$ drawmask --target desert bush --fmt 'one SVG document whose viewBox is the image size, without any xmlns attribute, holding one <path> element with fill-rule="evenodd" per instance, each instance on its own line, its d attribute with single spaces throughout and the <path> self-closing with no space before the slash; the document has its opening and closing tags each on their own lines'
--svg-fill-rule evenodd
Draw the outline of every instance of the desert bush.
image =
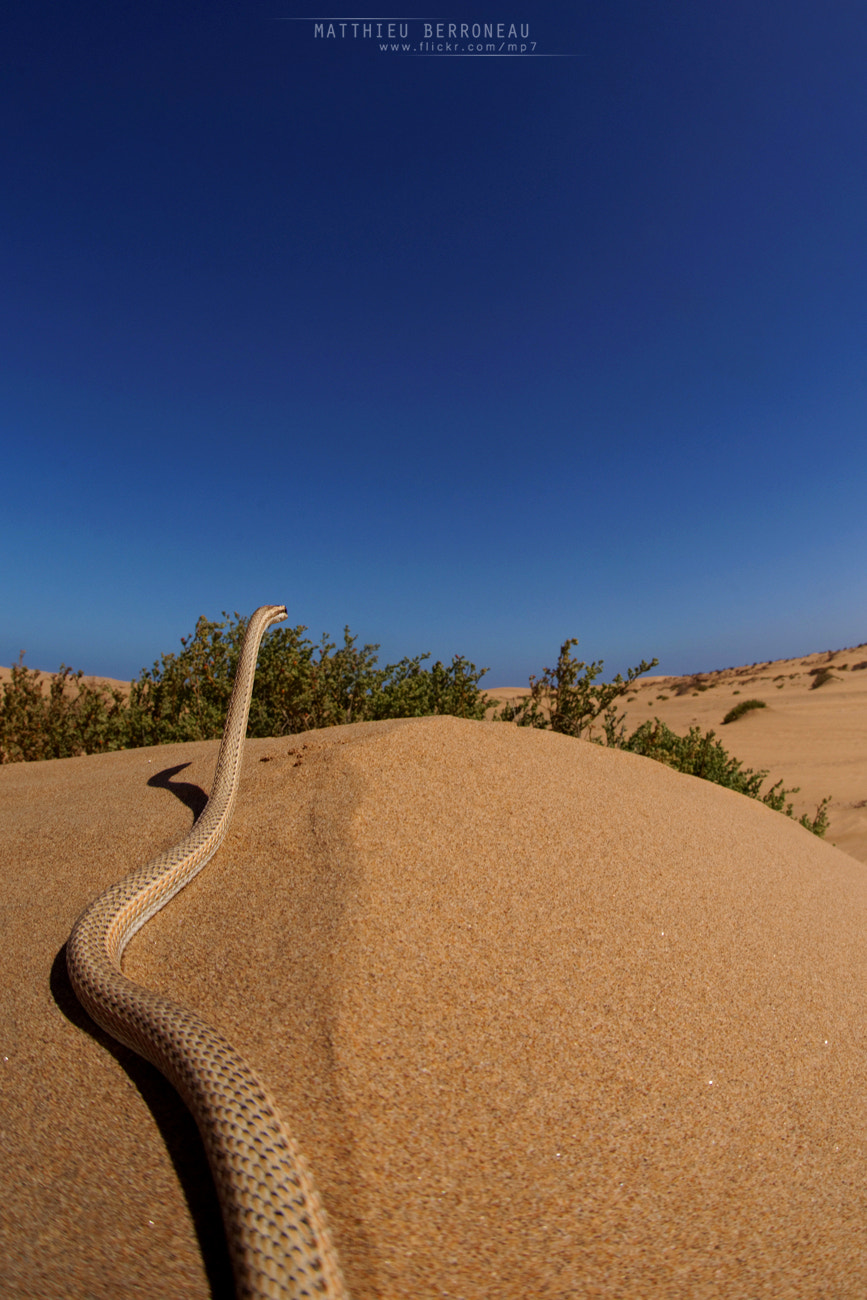
<svg viewBox="0 0 867 1300">
<path fill-rule="evenodd" d="M 713 731 L 703 733 L 700 727 L 692 727 L 686 736 L 678 735 L 657 718 L 642 724 L 628 739 L 624 738 L 617 747 L 662 762 L 678 771 L 704 779 L 758 799 L 761 785 L 768 773 L 745 769 L 740 761 L 728 755 Z"/>
<path fill-rule="evenodd" d="M 118 689 L 85 681 L 82 674 L 62 665 L 43 692 L 41 674 L 24 666 L 22 653 L 0 698 L 0 763 L 62 757 L 171 742 L 215 738 L 221 735 L 248 619 L 224 613 L 225 623 L 199 618 L 194 634 L 181 638 L 182 651 L 163 655 L 133 683 L 128 701 Z M 284 735 L 342 723 L 439 714 L 482 720 L 489 702 L 478 683 L 486 671 L 460 656 L 424 669 L 427 653 L 377 668 L 377 644 L 358 647 L 347 626 L 340 647 L 324 635 L 317 646 L 304 636 L 305 626 L 270 629 L 261 643 L 247 731 L 252 736 Z M 676 769 L 759 799 L 773 809 L 793 815 L 782 780 L 761 795 L 766 772 L 754 772 L 726 753 L 714 733 L 692 728 L 687 736 L 678 736 L 657 719 L 640 725 L 627 739 L 624 718 L 614 706 L 639 676 L 656 666 L 659 660 L 646 661 L 609 683 L 595 683 L 603 668 L 602 660 L 588 665 L 572 658 L 573 637 L 562 644 L 556 667 L 530 678 L 528 695 L 494 714 L 497 719 L 554 731 L 650 757 Z M 805 813 L 799 822 L 818 836 L 826 832 L 830 799 L 824 799 L 811 820 Z M 746 701 L 736 709 L 761 706 L 761 701 Z M 592 735 L 598 724 L 603 736 Z"/>
<path fill-rule="evenodd" d="M 11 670 L 11 681 L 3 684 L 3 700 L 0 712 L 0 761 L 5 763 L 46 757 L 50 757 L 45 724 L 46 714 L 45 700 L 42 692 L 40 674 L 23 665 L 23 651 L 18 662 Z"/>
<path fill-rule="evenodd" d="M 728 754 L 712 730 L 704 734 L 699 727 L 692 727 L 687 736 L 679 736 L 658 719 L 643 723 L 627 738 L 624 723 L 625 714 L 618 715 L 615 702 L 627 692 L 632 682 L 659 662 L 655 659 L 628 670 L 626 681 L 618 674 L 611 683 L 594 685 L 603 668 L 603 660 L 588 665 L 572 659 L 571 648 L 579 643 L 573 638 L 563 643 L 556 669 L 545 668 L 541 679 L 531 675 L 529 694 L 494 714 L 495 719 L 552 730 L 631 752 L 662 762 L 678 771 L 707 780 L 759 800 L 775 810 L 793 817 L 793 805 L 786 800 L 800 788 L 785 789 L 781 780 L 764 793 L 760 790 L 769 772 L 746 769 L 741 761 Z M 820 837 L 828 827 L 827 808 L 831 799 L 824 799 L 812 819 L 804 813 L 799 823 Z M 736 710 L 763 706 L 761 701 L 745 701 Z M 603 738 L 592 735 L 601 718 Z"/>
<path fill-rule="evenodd" d="M 658 719 L 641 725 L 628 739 L 622 739 L 618 747 L 662 762 L 678 771 L 707 780 L 759 800 L 774 810 L 793 818 L 793 804 L 787 801 L 789 795 L 797 793 L 800 787 L 786 789 L 781 779 L 762 794 L 761 787 L 768 774 L 766 770 L 755 771 L 744 767 L 741 761 L 729 755 L 712 730 L 703 734 L 700 727 L 691 727 L 687 736 L 679 736 Z M 828 797 L 819 804 L 813 819 L 806 813 L 798 823 L 818 836 L 823 837 L 828 827 L 827 809 L 831 801 Z"/>
<path fill-rule="evenodd" d="M 262 640 L 251 702 L 248 732 L 251 736 L 282 735 L 353 720 L 373 674 L 376 646 L 357 647 L 347 627 L 340 649 L 324 635 L 318 647 L 302 635 L 307 628 L 301 626 L 270 629 Z M 133 683 L 130 701 L 131 742 L 138 745 L 215 738 L 222 732 L 248 620 L 237 614 L 221 624 L 200 617 L 193 635 L 181 638 L 182 652 L 163 655 Z"/>
<path fill-rule="evenodd" d="M 0 763 L 71 757 L 94 752 L 124 748 L 126 737 L 125 719 L 126 701 L 121 691 L 101 683 L 85 682 L 82 671 L 74 672 L 64 665 L 49 679 L 47 696 L 43 689 L 42 674 L 23 665 L 23 652 L 11 670 L 11 680 L 3 684 L 0 706 Z"/>
<path fill-rule="evenodd" d="M 813 818 L 804 813 L 798 822 L 808 830 L 820 837 L 824 837 L 829 825 L 829 819 L 827 810 L 831 802 L 831 797 L 826 797 L 821 801 Z"/>
<path fill-rule="evenodd" d="M 437 660 L 429 670 L 422 669 L 419 664 L 430 655 L 423 655 L 413 659 L 407 659 L 387 668 L 367 704 L 366 717 L 370 720 L 438 715 L 448 715 L 477 720 L 484 719 L 488 703 L 487 697 L 479 690 L 478 683 L 485 670 L 480 670 L 461 656 L 455 656 L 447 667 Z"/>
<path fill-rule="evenodd" d="M 0 700 L 0 762 L 72 756 L 114 749 L 214 738 L 221 736 L 248 620 L 237 614 L 221 623 L 199 618 L 194 634 L 181 638 L 181 651 L 164 654 L 132 684 L 128 701 L 119 691 L 82 681 L 84 675 L 63 667 L 51 679 L 47 697 L 42 690 L 40 674 L 18 662 Z M 354 721 L 445 714 L 482 720 L 488 701 L 477 685 L 485 672 L 459 655 L 448 665 L 423 666 L 427 654 L 377 668 L 377 644 L 360 647 L 347 626 L 341 646 L 323 636 L 318 646 L 305 637 L 305 626 L 270 629 L 261 644 L 247 730 L 250 736 L 282 735 Z"/>
<path fill-rule="evenodd" d="M 691 674 L 688 678 L 682 679 L 675 685 L 675 695 L 680 696 L 691 693 L 699 693 L 716 687 L 718 683 L 706 681 L 704 675 L 700 674 Z"/>
<path fill-rule="evenodd" d="M 549 729 L 562 734 L 592 737 L 593 728 L 600 716 L 613 710 L 615 701 L 626 693 L 635 679 L 658 664 L 658 660 L 642 661 L 638 667 L 629 669 L 625 681 L 619 673 L 611 683 L 593 684 L 603 669 L 603 661 L 587 664 L 572 658 L 572 647 L 579 643 L 576 637 L 563 642 L 555 668 L 545 668 L 541 678 L 530 677 L 528 694 L 512 705 L 507 705 L 493 716 L 504 721 L 515 721 L 518 725 Z M 620 726 L 625 715 L 612 721 L 612 726 Z"/>
<path fill-rule="evenodd" d="M 835 679 L 830 669 L 826 667 L 811 670 L 809 675 L 813 676 L 814 679 L 810 689 L 817 689 L 828 682 Z"/>
<path fill-rule="evenodd" d="M 250 736 L 276 736 L 351 722 L 443 714 L 482 719 L 488 702 L 477 685 L 485 670 L 456 655 L 448 667 L 437 661 L 430 670 L 421 667 L 427 653 L 377 669 L 377 644 L 359 645 L 347 626 L 340 647 L 324 634 L 318 646 L 304 636 L 305 626 L 269 629 L 261 645 L 247 731 Z M 165 740 L 211 738 L 221 735 L 247 621 L 236 613 L 233 621 L 214 623 L 200 617 L 194 636 L 182 639 L 183 651 L 178 655 L 165 655 L 134 683 L 130 703 L 135 719 L 137 744 L 161 743 Z"/>
<path fill-rule="evenodd" d="M 765 702 L 757 699 L 751 699 L 742 701 L 732 708 L 723 718 L 723 725 L 731 723 L 750 711 L 767 707 Z"/>
</svg>

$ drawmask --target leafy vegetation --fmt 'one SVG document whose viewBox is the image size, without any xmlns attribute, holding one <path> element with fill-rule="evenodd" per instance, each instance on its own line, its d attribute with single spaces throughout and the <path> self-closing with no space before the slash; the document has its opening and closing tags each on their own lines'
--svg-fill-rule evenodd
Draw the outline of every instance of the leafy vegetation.
<svg viewBox="0 0 867 1300">
<path fill-rule="evenodd" d="M 787 802 L 788 796 L 798 792 L 799 786 L 786 790 L 781 779 L 762 795 L 761 786 L 768 774 L 766 770 L 754 771 L 727 753 L 713 730 L 703 733 L 700 727 L 691 727 L 687 736 L 680 736 L 671 731 L 665 724 L 656 719 L 641 726 L 619 746 L 628 751 L 656 759 L 681 772 L 699 777 L 759 800 L 774 810 L 793 817 L 793 804 Z M 819 805 L 813 819 L 804 813 L 799 823 L 817 835 L 823 836 L 828 826 L 827 808 L 832 800 L 826 797 Z"/>
<path fill-rule="evenodd" d="M 513 705 L 506 705 L 494 716 L 504 721 L 514 721 L 519 725 L 550 729 L 558 733 L 579 736 L 585 733 L 592 737 L 593 728 L 600 716 L 604 715 L 603 727 L 607 728 L 609 715 L 614 726 L 614 703 L 629 690 L 634 680 L 658 664 L 658 660 L 644 661 L 636 668 L 629 669 L 625 681 L 619 673 L 610 683 L 593 684 L 603 669 L 603 661 L 588 664 L 572 659 L 571 648 L 579 643 L 576 637 L 563 642 L 555 669 L 546 667 L 540 679 L 530 676 L 528 694 Z"/>
<path fill-rule="evenodd" d="M 2 700 L 0 704 L 0 763 L 70 757 L 82 754 L 123 748 L 128 741 L 125 723 L 126 702 L 122 692 L 104 685 L 84 681 L 82 672 L 75 672 L 63 665 L 50 681 L 47 696 L 42 690 L 42 674 L 25 666 L 22 655 L 11 670 L 11 680 L 3 684 Z"/>
<path fill-rule="evenodd" d="M 18 663 L 4 687 L 0 704 L 0 762 L 67 757 L 125 748 L 219 737 L 222 732 L 247 621 L 237 614 L 221 624 L 200 617 L 194 634 L 181 638 L 182 651 L 163 655 L 132 684 L 129 698 L 64 667 L 52 676 L 47 697 L 41 689 L 41 674 Z M 458 655 L 447 665 L 422 666 L 429 655 L 421 655 L 378 669 L 375 645 L 359 646 L 347 627 L 340 647 L 324 635 L 318 647 L 304 636 L 305 626 L 269 629 L 261 645 L 247 732 L 253 736 L 283 735 L 341 723 L 442 714 L 483 719 L 488 702 L 477 685 L 485 671 Z"/>
<path fill-rule="evenodd" d="M 731 723 L 750 711 L 767 707 L 765 702 L 757 699 L 743 700 L 729 710 L 723 719 L 723 725 Z"/>
<path fill-rule="evenodd" d="M 540 679 L 531 676 L 529 694 L 496 714 L 500 719 L 577 736 L 602 744 L 603 740 L 592 733 L 600 719 L 605 744 L 665 763 L 675 770 L 718 784 L 759 800 L 774 810 L 793 816 L 793 805 L 785 801 L 800 788 L 785 789 L 780 780 L 762 795 L 761 787 L 769 772 L 750 769 L 728 754 L 712 730 L 704 734 L 700 727 L 692 727 L 687 736 L 679 736 L 658 719 L 641 724 L 630 736 L 626 735 L 625 714 L 618 715 L 615 704 L 636 678 L 657 664 L 656 659 L 629 670 L 625 682 L 619 674 L 611 684 L 593 685 L 603 667 L 602 661 L 587 665 L 571 658 L 571 647 L 578 643 L 575 638 L 563 643 L 556 669 L 546 669 Z M 813 818 L 804 813 L 799 823 L 820 837 L 827 831 L 829 798 L 822 800 Z M 762 707 L 761 702 L 744 701 L 735 708 Z"/>
<path fill-rule="evenodd" d="M 0 763 L 73 756 L 147 745 L 215 738 L 221 736 L 247 621 L 238 614 L 219 623 L 200 618 L 192 635 L 181 638 L 182 651 L 163 655 L 131 685 L 130 696 L 61 665 L 44 692 L 41 674 L 19 662 L 2 688 L 0 703 Z M 443 714 L 483 720 L 489 701 L 478 685 L 485 671 L 460 656 L 425 667 L 426 654 L 378 668 L 377 645 L 359 646 L 347 627 L 340 645 L 323 636 L 318 646 L 304 636 L 305 625 L 270 629 L 261 644 L 247 732 L 253 736 L 285 735 L 343 723 Z M 658 664 L 646 661 L 609 683 L 598 682 L 603 661 L 587 664 L 571 657 L 577 638 L 563 642 L 556 666 L 530 679 L 528 694 L 493 717 L 580 738 L 649 757 L 680 771 L 720 784 L 792 816 L 791 793 L 779 781 L 762 795 L 761 785 L 769 773 L 751 771 L 727 753 L 714 734 L 693 726 L 687 736 L 678 736 L 657 719 L 640 725 L 629 737 L 616 706 L 637 678 Z M 824 799 L 811 820 L 805 813 L 800 823 L 820 837 L 827 828 L 829 799 Z M 724 721 L 762 703 L 744 700 Z"/>
</svg>

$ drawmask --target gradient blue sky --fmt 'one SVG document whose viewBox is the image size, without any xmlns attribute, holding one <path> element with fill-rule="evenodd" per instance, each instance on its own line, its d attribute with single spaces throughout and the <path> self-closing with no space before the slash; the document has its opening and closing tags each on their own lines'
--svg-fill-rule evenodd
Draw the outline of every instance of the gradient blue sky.
<svg viewBox="0 0 867 1300">
<path fill-rule="evenodd" d="M 428 650 L 447 661 L 456 652 L 491 670 L 484 684 L 522 684 L 576 634 L 582 659 L 605 658 L 607 675 L 656 654 L 662 672 L 695 671 L 855 644 L 867 638 L 867 30 L 863 3 L 787 0 L 615 0 L 488 7 L 400 4 L 415 43 L 427 21 L 528 23 L 543 57 L 464 57 L 381 51 L 376 39 L 315 38 L 312 19 L 335 13 L 319 3 L 31 1 L 6 7 L 2 20 L 2 479 L 0 664 L 26 650 L 29 665 L 130 678 L 193 628 L 197 617 L 284 601 L 293 624 L 381 643 L 381 662 Z"/>
</svg>

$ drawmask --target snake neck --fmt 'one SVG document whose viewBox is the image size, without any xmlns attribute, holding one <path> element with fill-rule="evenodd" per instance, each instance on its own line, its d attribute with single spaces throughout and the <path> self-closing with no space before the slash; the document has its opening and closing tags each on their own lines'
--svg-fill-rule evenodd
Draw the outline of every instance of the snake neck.
<svg viewBox="0 0 867 1300">
<path fill-rule="evenodd" d="M 251 617 L 244 638 L 208 803 L 187 837 L 121 881 L 109 887 L 79 916 L 69 941 L 68 952 L 76 971 L 72 979 L 82 981 L 87 965 L 106 960 L 115 970 L 120 971 L 123 954 L 132 937 L 204 867 L 223 842 L 231 819 L 240 782 L 242 750 L 245 738 L 260 642 L 269 626 L 287 617 L 285 606 L 262 606 Z"/>
</svg>

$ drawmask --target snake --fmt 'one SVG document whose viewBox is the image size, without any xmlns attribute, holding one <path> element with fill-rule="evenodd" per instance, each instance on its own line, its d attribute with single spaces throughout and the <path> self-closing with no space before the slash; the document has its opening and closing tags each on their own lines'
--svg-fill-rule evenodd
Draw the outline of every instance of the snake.
<svg viewBox="0 0 867 1300">
<path fill-rule="evenodd" d="M 193 1011 L 126 977 L 120 965 L 130 939 L 197 875 L 218 850 L 228 830 L 239 788 L 242 756 L 259 649 L 268 627 L 287 618 L 286 606 L 265 605 L 254 611 L 245 630 L 209 800 L 187 837 L 100 894 L 77 918 L 67 944 L 67 968 L 74 991 L 90 1017 L 110 1036 L 149 1061 L 171 1082 L 193 1115 L 202 1138 L 220 1203 L 238 1300 L 350 1300 L 326 1213 L 309 1167 L 264 1083 L 226 1038 Z"/>
</svg>

